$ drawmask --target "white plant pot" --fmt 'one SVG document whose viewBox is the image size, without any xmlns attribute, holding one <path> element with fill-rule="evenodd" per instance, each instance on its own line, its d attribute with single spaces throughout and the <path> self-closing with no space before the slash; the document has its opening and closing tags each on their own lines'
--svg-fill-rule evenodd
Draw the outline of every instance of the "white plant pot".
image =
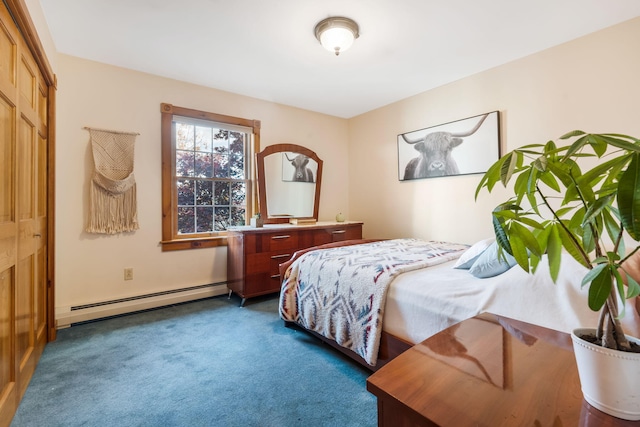
<svg viewBox="0 0 640 427">
<path fill-rule="evenodd" d="M 584 398 L 590 405 L 603 412 L 616 417 L 627 420 L 640 420 L 640 353 L 632 353 L 609 349 L 591 343 L 580 338 L 580 336 L 591 333 L 595 335 L 595 329 L 581 328 L 574 330 L 571 335 L 582 390 Z M 640 344 L 640 339 L 627 336 L 628 339 Z"/>
</svg>

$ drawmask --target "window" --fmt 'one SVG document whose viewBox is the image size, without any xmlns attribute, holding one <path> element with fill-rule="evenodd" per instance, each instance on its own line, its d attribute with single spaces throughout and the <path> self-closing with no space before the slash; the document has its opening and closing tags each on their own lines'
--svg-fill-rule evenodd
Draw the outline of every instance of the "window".
<svg viewBox="0 0 640 427">
<path fill-rule="evenodd" d="M 226 244 L 225 233 L 228 226 L 245 225 L 254 209 L 255 191 L 252 160 L 254 152 L 259 148 L 260 122 L 178 107 L 168 104 L 161 104 L 162 132 L 163 250 L 173 250 L 210 247 Z"/>
</svg>

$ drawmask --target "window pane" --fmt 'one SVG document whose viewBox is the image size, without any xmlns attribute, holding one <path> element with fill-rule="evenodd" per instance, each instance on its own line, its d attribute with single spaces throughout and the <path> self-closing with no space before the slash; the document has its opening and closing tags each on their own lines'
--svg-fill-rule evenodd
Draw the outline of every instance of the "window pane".
<svg viewBox="0 0 640 427">
<path fill-rule="evenodd" d="M 237 154 L 244 155 L 245 145 L 245 138 L 246 134 L 239 132 L 230 132 L 230 151 Z"/>
<path fill-rule="evenodd" d="M 217 206 L 223 205 L 224 206 L 229 206 L 229 200 L 230 184 L 227 182 L 215 182 L 215 187 L 214 204 Z"/>
<path fill-rule="evenodd" d="M 183 176 L 187 177 L 194 176 L 194 153 L 187 151 L 176 151 L 176 176 Z"/>
<path fill-rule="evenodd" d="M 219 129 L 213 129 L 214 135 L 214 147 L 213 152 L 223 154 L 228 154 L 229 148 L 229 144 L 228 140 L 229 132 L 225 130 Z"/>
<path fill-rule="evenodd" d="M 215 207 L 215 231 L 221 231 L 226 230 L 229 225 L 229 216 L 230 212 L 228 207 Z"/>
<path fill-rule="evenodd" d="M 245 154 L 246 147 L 245 143 L 247 136 L 246 134 L 238 132 L 231 132 L 230 135 L 231 139 L 230 150 L 230 177 L 233 179 L 246 179 L 245 168 Z"/>
<path fill-rule="evenodd" d="M 233 226 L 241 226 L 245 225 L 245 219 L 246 211 L 244 208 L 232 207 L 230 210 L 231 214 L 230 225 Z"/>
<path fill-rule="evenodd" d="M 178 180 L 177 183 L 178 201 L 178 205 L 194 205 L 194 181 L 190 180 Z"/>
<path fill-rule="evenodd" d="M 210 152 L 212 151 L 212 129 L 209 127 L 195 126 L 195 151 Z"/>
<path fill-rule="evenodd" d="M 231 185 L 231 206 L 246 206 L 246 187 L 245 183 L 241 182 L 232 182 Z"/>
<path fill-rule="evenodd" d="M 230 156 L 230 169 L 229 167 L 230 178 L 235 179 L 245 179 L 245 168 L 244 155 L 232 152 Z"/>
<path fill-rule="evenodd" d="M 212 154 L 206 153 L 197 152 L 195 155 L 195 176 L 203 178 L 209 178 L 212 176 L 213 164 Z"/>
<path fill-rule="evenodd" d="M 213 207 L 196 207 L 197 227 L 197 232 L 211 232 L 213 229 Z"/>
<path fill-rule="evenodd" d="M 197 205 L 206 205 L 210 206 L 213 205 L 213 181 L 197 181 L 196 202 Z"/>
<path fill-rule="evenodd" d="M 229 178 L 229 159 L 227 155 L 218 154 L 214 154 L 214 178 Z"/>
<path fill-rule="evenodd" d="M 178 233 L 181 234 L 193 233 L 195 230 L 195 216 L 193 207 L 179 207 L 177 211 L 178 211 Z"/>
<path fill-rule="evenodd" d="M 194 150 L 194 126 L 182 123 L 176 122 L 176 149 L 181 150 Z"/>
</svg>

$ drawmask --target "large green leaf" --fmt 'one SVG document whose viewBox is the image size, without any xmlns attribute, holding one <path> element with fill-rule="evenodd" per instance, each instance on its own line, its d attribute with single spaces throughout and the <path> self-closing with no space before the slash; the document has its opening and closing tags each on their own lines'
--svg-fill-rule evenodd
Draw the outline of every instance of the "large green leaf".
<svg viewBox="0 0 640 427">
<path fill-rule="evenodd" d="M 550 273 L 552 279 L 555 284 L 559 274 L 562 249 L 562 242 L 558 230 L 559 224 L 555 223 L 552 227 L 549 234 L 547 244 L 547 251 Z"/>
<path fill-rule="evenodd" d="M 612 242 L 616 243 L 620 235 L 621 229 L 620 224 L 616 220 L 611 213 L 610 209 L 605 209 L 607 210 L 603 210 L 602 215 L 607 233 Z"/>
<path fill-rule="evenodd" d="M 566 133 L 558 138 L 563 140 L 565 139 L 568 139 L 577 136 L 581 136 L 587 134 L 583 131 L 579 130 L 573 130 L 573 131 Z"/>
<path fill-rule="evenodd" d="M 607 264 L 603 263 L 595 266 L 587 272 L 587 273 L 583 278 L 581 283 L 581 287 L 588 286 L 607 266 Z"/>
<path fill-rule="evenodd" d="M 539 156 L 533 163 L 533 167 L 535 167 L 538 171 L 543 172 L 547 171 L 547 164 L 548 162 L 547 157 L 543 156 Z"/>
<path fill-rule="evenodd" d="M 583 220 L 583 226 L 586 226 L 586 224 L 595 221 L 596 217 L 600 216 L 603 210 L 609 206 L 612 202 L 614 198 L 612 194 L 611 196 L 601 197 L 588 207 L 585 216 Z"/>
<path fill-rule="evenodd" d="M 630 136 L 618 134 L 603 134 L 599 136 L 607 141 L 607 143 L 615 147 L 631 152 L 640 153 L 640 145 L 638 144 L 638 140 Z"/>
<path fill-rule="evenodd" d="M 588 296 L 588 304 L 592 311 L 598 311 L 603 307 L 612 291 L 612 285 L 611 272 L 607 265 L 603 263 L 604 268 L 599 269 L 598 274 L 590 281 Z"/>
<path fill-rule="evenodd" d="M 520 222 L 534 229 L 541 229 L 545 227 L 539 222 L 531 218 L 522 215 L 518 218 L 519 222 Z"/>
<path fill-rule="evenodd" d="M 582 234 L 582 246 L 585 252 L 590 253 L 595 250 L 596 245 L 597 241 L 597 226 L 592 223 L 588 223 L 588 224 L 582 228 L 583 233 Z"/>
<path fill-rule="evenodd" d="M 565 162 L 554 162 L 556 161 L 547 163 L 548 169 L 559 179 L 560 179 L 564 186 L 567 187 L 572 184 L 573 181 L 569 173 L 569 169 Z"/>
<path fill-rule="evenodd" d="M 640 159 L 640 154 L 635 153 L 626 170 L 621 177 L 618 186 L 618 193 L 617 202 L 622 224 L 632 238 L 637 241 L 640 240 L 640 167 L 639 163 Z"/>
<path fill-rule="evenodd" d="M 579 177 L 576 179 L 579 184 L 593 186 L 597 184 L 601 179 L 609 177 L 611 174 L 611 170 L 618 170 L 623 167 L 630 160 L 631 156 L 623 156 L 621 157 L 617 157 L 597 165 L 585 172 Z"/>
<path fill-rule="evenodd" d="M 511 178 L 516 166 L 518 159 L 517 152 L 511 152 L 504 156 L 504 161 L 502 164 L 500 171 L 500 179 L 502 183 L 505 187 Z"/>
<path fill-rule="evenodd" d="M 581 231 L 583 221 L 585 214 L 585 210 L 584 206 L 579 206 L 576 210 L 574 214 L 566 225 L 571 231 L 580 229 Z"/>
<path fill-rule="evenodd" d="M 548 172 L 541 173 L 540 176 L 540 180 L 545 183 L 548 187 L 556 191 L 556 192 L 560 192 L 560 187 L 557 180 L 556 179 L 553 174 L 547 171 Z"/>
<path fill-rule="evenodd" d="M 580 242 L 575 235 L 572 235 L 563 228 L 558 226 L 558 233 L 561 239 L 562 245 L 565 249 L 574 259 L 587 268 L 591 268 L 591 264 L 589 261 L 580 244 Z"/>
<path fill-rule="evenodd" d="M 516 196 L 517 203 L 521 203 L 522 199 L 526 194 L 528 190 L 527 187 L 528 177 L 528 173 L 521 173 L 517 177 L 515 182 L 513 191 Z"/>
<path fill-rule="evenodd" d="M 509 241 L 509 239 L 504 227 L 504 222 L 494 214 L 492 216 L 492 220 L 497 243 L 506 251 L 510 254 L 512 254 L 512 250 Z"/>
<path fill-rule="evenodd" d="M 606 140 L 599 135 L 595 134 L 592 134 L 588 136 L 589 143 L 593 149 L 596 154 L 598 158 L 602 157 L 607 150 L 608 145 Z"/>
<path fill-rule="evenodd" d="M 505 160 L 505 155 L 499 159 L 494 164 L 490 166 L 486 173 L 484 174 L 476 188 L 475 196 L 476 200 L 481 189 L 486 186 L 488 192 L 491 192 L 496 183 L 500 180 L 501 167 Z"/>
<path fill-rule="evenodd" d="M 564 158 L 568 158 L 574 155 L 583 148 L 586 144 L 588 140 L 586 135 L 583 133 L 580 134 L 576 133 L 573 135 L 569 135 L 572 133 L 568 133 L 559 138 L 562 139 L 566 139 L 570 136 L 585 135 L 579 138 L 573 142 L 565 154 Z M 573 131 L 576 132 L 582 132 L 580 131 Z"/>
<path fill-rule="evenodd" d="M 530 271 L 529 264 L 529 258 L 526 247 L 524 243 L 521 239 L 519 235 L 513 232 L 513 226 L 518 224 L 512 224 L 511 228 L 510 241 L 510 245 L 512 250 L 512 254 L 516 261 L 522 269 L 528 272 Z"/>
<path fill-rule="evenodd" d="M 511 224 L 510 233 L 511 231 L 512 236 L 517 236 L 524 245 L 525 249 L 522 256 L 527 257 L 527 249 L 540 257 L 542 254 L 541 248 L 538 241 L 532 232 L 527 228 L 516 222 Z M 513 248 L 513 238 L 512 241 L 512 248 L 514 251 L 514 257 L 518 260 L 516 256 L 516 248 Z"/>
</svg>

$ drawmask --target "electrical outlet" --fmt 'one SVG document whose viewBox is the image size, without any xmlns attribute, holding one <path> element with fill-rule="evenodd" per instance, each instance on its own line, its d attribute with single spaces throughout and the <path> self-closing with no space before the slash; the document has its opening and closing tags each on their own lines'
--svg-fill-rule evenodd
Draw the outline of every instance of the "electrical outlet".
<svg viewBox="0 0 640 427">
<path fill-rule="evenodd" d="M 133 280 L 133 268 L 125 268 L 124 271 L 124 280 Z"/>
</svg>

